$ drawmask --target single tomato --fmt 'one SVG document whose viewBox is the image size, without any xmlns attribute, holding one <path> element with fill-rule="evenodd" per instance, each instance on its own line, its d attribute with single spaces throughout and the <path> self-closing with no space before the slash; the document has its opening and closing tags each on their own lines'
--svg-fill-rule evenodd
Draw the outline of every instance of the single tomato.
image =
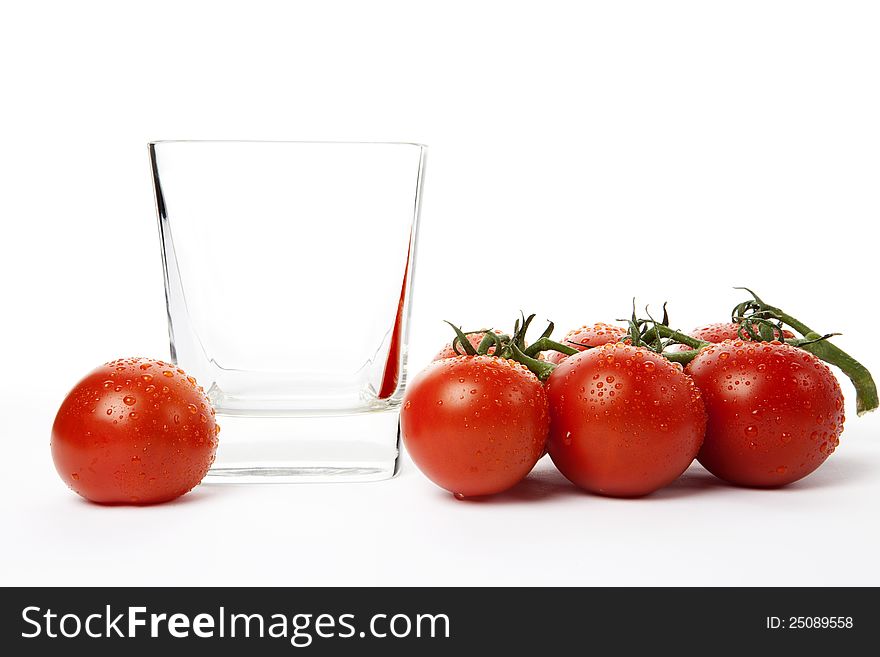
<svg viewBox="0 0 880 657">
<path fill-rule="evenodd" d="M 547 399 L 543 384 L 524 366 L 513 361 L 489 356 L 460 356 L 433 362 L 414 378 L 405 394 L 401 416 L 401 432 L 406 449 L 419 469 L 436 484 L 460 497 L 488 495 L 506 490 L 524 478 L 543 454 L 549 425 Z"/>
<path fill-rule="evenodd" d="M 85 499 L 104 504 L 150 504 L 168 501 L 186 493 L 200 482 L 213 462 L 219 430 L 210 403 L 194 379 L 175 366 L 161 361 L 139 358 L 129 358 L 112 361 L 94 370 L 75 386 L 62 403 L 52 428 L 51 449 L 57 471 L 66 484 Z"/>
<path fill-rule="evenodd" d="M 615 342 L 568 357 L 553 371 L 546 383 L 551 415 L 551 428 L 547 448 L 555 465 L 570 481 L 587 490 L 609 496 L 630 497 L 646 495 L 672 482 L 684 472 L 694 459 L 702 443 L 706 427 L 706 412 L 698 389 L 680 366 L 649 350 Z"/>
<path fill-rule="evenodd" d="M 727 340 L 717 344 L 706 347 L 688 364 L 687 371 L 702 392 L 708 413 L 708 425 L 705 442 L 698 456 L 700 463 L 716 476 L 734 484 L 755 487 L 777 487 L 797 481 L 817 469 L 838 445 L 844 422 L 844 402 L 839 383 L 829 368 L 812 354 L 792 346 L 777 342 L 761 343 Z"/>
<path fill-rule="evenodd" d="M 579 351 L 584 351 L 592 347 L 597 347 L 609 343 L 624 341 L 628 331 L 623 327 L 602 323 L 596 323 L 592 325 L 586 325 L 568 332 L 560 342 Z M 554 364 L 558 364 L 570 357 L 560 352 L 544 352 L 545 360 Z"/>
</svg>

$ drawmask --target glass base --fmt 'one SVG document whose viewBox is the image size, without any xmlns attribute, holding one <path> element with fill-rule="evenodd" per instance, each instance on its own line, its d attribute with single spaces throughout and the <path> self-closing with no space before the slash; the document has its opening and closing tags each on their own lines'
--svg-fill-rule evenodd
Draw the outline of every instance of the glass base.
<svg viewBox="0 0 880 657">
<path fill-rule="evenodd" d="M 391 478 L 397 473 L 399 464 L 399 413 L 395 410 L 335 416 L 268 417 L 216 414 L 221 430 L 215 463 L 205 478 L 205 483 L 283 483 L 376 481 Z"/>
</svg>

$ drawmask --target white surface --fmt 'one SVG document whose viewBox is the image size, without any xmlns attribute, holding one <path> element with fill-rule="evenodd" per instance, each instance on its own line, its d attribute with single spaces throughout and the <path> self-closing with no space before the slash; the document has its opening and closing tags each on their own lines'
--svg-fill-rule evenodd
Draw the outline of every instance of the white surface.
<svg viewBox="0 0 880 657">
<path fill-rule="evenodd" d="M 196 138 L 412 140 L 430 144 L 413 318 L 411 365 L 416 370 L 449 338 L 441 319 L 508 327 L 519 308 L 555 319 L 560 327 L 627 316 L 633 294 L 643 303 L 670 300 L 673 323 L 683 328 L 723 319 L 739 296 L 728 288 L 746 283 L 822 331 L 843 331 L 838 343 L 880 373 L 876 348 L 876 220 L 880 210 L 880 89 L 878 85 L 880 7 L 871 2 L 609 3 L 280 3 L 157 2 L 136 6 L 111 2 L 31 2 L 6 6 L 1 24 L 0 182 L 3 212 L 0 419 L 5 474 L 0 482 L 0 583 L 99 583 L 132 584 L 591 583 L 880 584 L 880 432 L 877 417 L 856 418 L 846 381 L 848 424 L 839 450 L 817 474 L 785 491 L 759 492 L 715 486 L 698 470 L 668 490 L 644 501 L 613 501 L 573 493 L 545 463 L 521 488 L 493 502 L 459 504 L 407 467 L 398 479 L 380 484 L 248 488 L 204 487 L 175 504 L 147 509 L 104 509 L 83 503 L 65 489 L 52 469 L 47 440 L 55 409 L 74 382 L 99 362 L 134 354 L 168 357 L 158 243 L 145 143 L 152 139 Z"/>
<path fill-rule="evenodd" d="M 15 528 L 4 541 L 3 584 L 212 585 L 880 585 L 878 513 L 880 494 L 880 435 L 848 428 L 839 449 L 817 473 L 784 490 L 758 491 L 726 487 L 696 465 L 676 484 L 642 500 L 617 500 L 591 496 L 572 487 L 545 458 L 525 481 L 508 493 L 483 501 L 460 501 L 426 481 L 408 461 L 398 478 L 379 483 L 275 485 L 204 485 L 173 504 L 146 508 L 96 507 L 69 493 L 54 473 L 43 440 L 37 440 L 5 482 L 4 524 Z M 52 404 L 33 409 L 25 435 L 38 435 Z"/>
</svg>

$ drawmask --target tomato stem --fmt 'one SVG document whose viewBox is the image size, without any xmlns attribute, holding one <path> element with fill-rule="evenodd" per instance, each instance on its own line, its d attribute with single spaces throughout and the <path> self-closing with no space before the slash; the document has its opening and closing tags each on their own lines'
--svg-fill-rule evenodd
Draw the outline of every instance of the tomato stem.
<svg viewBox="0 0 880 657">
<path fill-rule="evenodd" d="M 483 329 L 476 331 L 463 332 L 460 328 L 456 326 L 447 320 L 443 320 L 454 330 L 456 336 L 452 343 L 453 352 L 458 355 L 463 355 L 457 350 L 460 345 L 467 355 L 477 355 L 478 351 L 473 346 L 467 338 L 468 335 L 483 333 L 487 333 L 489 329 Z"/>
<path fill-rule="evenodd" d="M 826 340 L 819 340 L 802 345 L 801 348 L 811 353 L 822 360 L 839 368 L 851 381 L 856 390 L 856 408 L 859 416 L 874 410 L 878 407 L 878 395 L 876 385 L 871 374 L 864 366 L 838 347 Z M 809 339 L 813 336 L 819 337 L 817 333 L 809 332 L 804 337 Z"/>
<path fill-rule="evenodd" d="M 535 358 L 542 351 L 558 351 L 567 355 L 573 355 L 579 352 L 576 349 L 549 339 L 554 326 L 551 321 L 538 340 L 527 346 L 525 334 L 536 315 L 532 314 L 527 317 L 523 314 L 522 321 L 518 319 L 515 323 L 513 334 L 495 333 L 493 329 L 484 329 L 466 332 L 451 322 L 444 320 L 453 330 L 455 334 L 452 344 L 453 351 L 458 355 L 487 356 L 490 348 L 496 349 L 491 356 L 513 360 L 524 365 L 542 381 L 546 380 L 555 368 L 555 364 Z M 466 336 L 482 333 L 483 337 L 475 349 Z M 465 354 L 460 353 L 459 348 L 463 350 Z"/>
<path fill-rule="evenodd" d="M 657 337 L 670 338 L 676 342 L 691 347 L 695 355 L 698 350 L 710 344 L 710 343 L 687 335 L 666 325 L 655 323 L 653 327 L 646 332 L 641 341 L 649 342 Z M 687 352 L 678 352 L 681 353 L 689 353 Z"/>
<path fill-rule="evenodd" d="M 534 357 L 543 351 L 554 350 L 562 353 L 566 355 L 573 355 L 579 352 L 578 350 L 549 339 L 549 337 L 543 336 L 523 350 L 524 354 L 530 357 Z"/>
<path fill-rule="evenodd" d="M 556 367 L 556 365 L 552 363 L 535 359 L 525 354 L 515 343 L 511 342 L 510 349 L 512 353 L 511 359 L 524 365 L 537 376 L 539 380 L 544 381 L 547 379 Z"/>
<path fill-rule="evenodd" d="M 662 355 L 668 360 L 685 365 L 695 358 L 699 351 L 699 349 L 692 349 L 692 350 L 676 352 L 663 352 Z"/>
<path fill-rule="evenodd" d="M 777 307 L 769 305 L 748 288 L 736 288 L 746 290 L 754 298 L 735 306 L 733 313 L 734 321 L 741 322 L 751 317 L 768 318 L 779 320 L 803 335 L 803 340 L 785 340 L 789 344 L 793 344 L 811 353 L 822 360 L 840 369 L 851 381 L 856 391 L 856 409 L 859 416 L 877 409 L 879 404 L 877 388 L 872 376 L 868 369 L 847 353 L 829 341 L 826 336 L 821 335 L 802 322 Z"/>
</svg>

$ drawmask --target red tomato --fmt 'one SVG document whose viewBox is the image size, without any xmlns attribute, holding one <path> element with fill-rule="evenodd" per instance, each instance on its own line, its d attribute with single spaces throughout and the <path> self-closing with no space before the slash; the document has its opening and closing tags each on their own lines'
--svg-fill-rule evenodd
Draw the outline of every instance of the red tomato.
<svg viewBox="0 0 880 657">
<path fill-rule="evenodd" d="M 543 384 L 525 367 L 513 361 L 487 356 L 452 358 L 434 362 L 416 376 L 406 391 L 401 416 L 401 431 L 406 449 L 419 469 L 436 484 L 460 497 L 495 494 L 510 488 L 524 478 L 543 454 L 549 423 L 547 399 Z"/>
<path fill-rule="evenodd" d="M 160 361 L 138 358 L 115 360 L 96 369 L 77 384 L 64 400 L 57 414 L 52 431 L 51 447 L 56 469 L 63 480 L 78 494 L 94 502 L 108 504 L 150 504 L 168 501 L 186 493 L 200 482 L 213 462 L 219 430 L 210 404 L 195 380 L 173 365 Z"/>
<path fill-rule="evenodd" d="M 586 325 L 568 332 L 560 342 L 579 351 L 584 351 L 591 347 L 596 347 L 606 344 L 623 340 L 627 334 L 627 330 L 621 327 L 602 323 L 598 323 L 591 325 Z M 558 364 L 570 357 L 559 352 L 544 352 L 545 358 L 548 362 Z"/>
<path fill-rule="evenodd" d="M 728 340 L 703 349 L 686 368 L 703 393 L 709 417 L 706 438 L 698 458 L 701 464 L 718 477 L 738 485 L 758 487 L 782 486 L 802 478 L 817 469 L 837 446 L 844 422 L 843 398 L 839 384 L 829 368 L 815 356 L 798 348 L 776 342 L 759 343 Z"/>
<path fill-rule="evenodd" d="M 432 360 L 436 361 L 448 358 L 452 358 L 461 355 L 466 355 L 461 345 L 457 345 L 459 353 L 456 354 L 452 346 L 452 342 L 450 342 L 439 352 L 435 356 Z M 475 350 L 479 346 L 486 332 L 479 332 L 467 335 L 468 340 Z M 495 346 L 489 348 L 487 353 L 490 355 L 495 353 Z M 492 332 L 499 335 L 502 334 L 502 331 L 496 329 Z"/>
<path fill-rule="evenodd" d="M 690 378 L 683 373 L 681 367 L 646 349 L 618 343 L 611 343 L 573 356 L 563 361 L 548 379 L 546 384 L 551 411 L 551 426 L 548 448 L 552 460 L 565 477 L 584 489 L 605 495 L 627 497 L 646 495 L 672 482 L 691 464 L 702 443 L 706 426 L 706 413 L 699 391 Z"/>
<path fill-rule="evenodd" d="M 739 335 L 739 324 L 731 322 L 726 323 L 715 323 L 697 328 L 686 334 L 690 336 L 711 343 L 719 343 L 725 340 L 737 340 L 742 339 Z M 687 351 L 692 348 L 681 344 L 677 344 L 669 347 L 668 351 Z M 795 334 L 786 329 L 783 329 L 783 337 L 787 339 L 794 338 Z"/>
</svg>

